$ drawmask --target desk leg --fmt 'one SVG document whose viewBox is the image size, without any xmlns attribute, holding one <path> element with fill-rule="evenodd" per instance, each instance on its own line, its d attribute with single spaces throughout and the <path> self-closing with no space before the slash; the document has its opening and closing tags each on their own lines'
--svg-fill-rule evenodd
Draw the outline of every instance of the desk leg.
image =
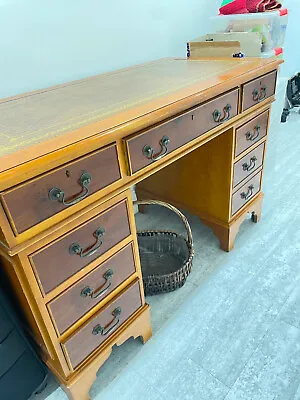
<svg viewBox="0 0 300 400">
<path fill-rule="evenodd" d="M 123 331 L 121 331 L 115 339 L 109 340 L 109 338 L 105 347 L 100 353 L 95 355 L 93 359 L 83 368 L 73 373 L 73 375 L 66 379 L 59 375 L 59 373 L 52 368 L 50 363 L 49 367 L 56 376 L 58 381 L 67 395 L 69 400 L 90 400 L 89 393 L 90 389 L 96 378 L 97 372 L 109 357 L 112 351 L 112 347 L 115 345 L 120 346 L 131 337 L 136 338 L 140 337 L 143 343 L 146 343 L 152 335 L 152 331 L 150 317 L 150 307 L 146 303 L 137 313 L 137 315 L 129 322 L 124 324 Z"/>
<path fill-rule="evenodd" d="M 226 223 L 219 221 L 214 221 L 203 218 L 201 218 L 202 222 L 209 227 L 210 227 L 219 240 L 220 246 L 221 249 L 228 252 L 232 250 L 234 246 L 234 242 L 237 234 L 241 225 L 246 218 L 249 213 L 251 214 L 251 218 L 254 223 L 258 223 L 261 218 L 262 203 L 263 197 L 263 193 L 260 193 L 249 205 L 235 216 L 230 222 Z"/>
</svg>

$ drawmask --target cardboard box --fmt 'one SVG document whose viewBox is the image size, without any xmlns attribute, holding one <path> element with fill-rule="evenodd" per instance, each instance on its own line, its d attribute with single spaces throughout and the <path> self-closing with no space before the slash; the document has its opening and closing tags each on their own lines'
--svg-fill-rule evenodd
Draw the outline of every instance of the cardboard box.
<svg viewBox="0 0 300 400">
<path fill-rule="evenodd" d="M 216 58 L 221 57 L 232 57 L 232 55 L 241 51 L 240 44 L 238 41 L 225 41 L 221 42 L 207 41 L 192 41 L 187 43 L 187 57 L 193 59 L 191 58 L 208 57 L 212 57 Z"/>
<path fill-rule="evenodd" d="M 193 40 L 188 43 L 189 52 L 188 57 L 203 57 L 207 56 L 226 57 L 232 57 L 233 54 L 240 51 L 245 54 L 246 57 L 260 57 L 261 53 L 262 39 L 261 33 L 257 32 L 232 32 L 228 33 L 217 33 L 204 35 Z"/>
</svg>

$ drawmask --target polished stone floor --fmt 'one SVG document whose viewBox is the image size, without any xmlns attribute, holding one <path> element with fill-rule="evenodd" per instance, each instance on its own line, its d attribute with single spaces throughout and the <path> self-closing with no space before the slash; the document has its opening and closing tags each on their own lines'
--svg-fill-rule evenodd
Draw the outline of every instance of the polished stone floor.
<svg viewBox="0 0 300 400">
<path fill-rule="evenodd" d="M 300 115 L 292 114 L 286 124 L 279 124 L 284 88 L 283 83 L 278 89 L 276 102 L 273 108 L 264 182 L 265 195 L 262 220 L 258 225 L 246 220 L 241 227 L 233 251 L 228 254 L 219 250 L 217 241 L 209 229 L 203 226 L 195 216 L 187 215 L 192 227 L 195 244 L 195 257 L 192 272 L 184 286 L 175 292 L 147 298 L 151 306 L 153 329 L 153 338 L 143 347 L 139 341 L 130 340 L 120 347 L 113 350 L 113 354 L 98 372 L 98 377 L 90 392 L 91 400 L 245 400 L 300 400 L 300 184 Z M 144 215 L 137 214 L 137 227 L 159 227 L 183 231 L 181 223 L 168 211 L 153 207 Z M 67 400 L 66 396 L 52 379 L 45 391 L 34 398 L 38 400 Z"/>
</svg>

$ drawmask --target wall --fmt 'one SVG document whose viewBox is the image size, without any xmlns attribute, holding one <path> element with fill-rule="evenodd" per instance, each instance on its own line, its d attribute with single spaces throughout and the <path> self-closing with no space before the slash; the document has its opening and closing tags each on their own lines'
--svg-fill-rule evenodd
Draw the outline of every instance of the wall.
<svg viewBox="0 0 300 400">
<path fill-rule="evenodd" d="M 0 98 L 107 71 L 167 56 L 185 56 L 186 41 L 209 31 L 209 17 L 216 14 L 221 0 L 122 0 L 115 1 L 87 0 L 0 0 L 0 46 L 1 52 L 0 75 L 1 79 Z"/>
<path fill-rule="evenodd" d="M 299 50 L 300 32 L 300 4 L 299 0 L 281 0 L 284 7 L 288 8 L 289 12 L 289 18 L 286 35 L 284 49 L 284 57 L 285 63 L 281 67 L 281 77 L 288 77 L 292 76 L 296 72 L 300 72 L 300 54 Z"/>
</svg>

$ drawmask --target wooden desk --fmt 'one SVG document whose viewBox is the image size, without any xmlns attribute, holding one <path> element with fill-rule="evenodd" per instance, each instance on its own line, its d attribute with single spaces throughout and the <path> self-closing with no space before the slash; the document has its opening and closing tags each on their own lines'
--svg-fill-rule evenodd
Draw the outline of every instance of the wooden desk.
<svg viewBox="0 0 300 400">
<path fill-rule="evenodd" d="M 145 343 L 151 335 L 149 308 L 144 299 L 130 187 L 136 183 L 138 198 L 148 197 L 166 200 L 198 215 L 218 236 L 222 249 L 229 251 L 242 221 L 250 211 L 254 222 L 260 219 L 262 196 L 261 188 L 270 106 L 274 98 L 277 70 L 280 62 L 272 59 L 203 60 L 164 59 L 135 67 L 101 75 L 0 101 L 0 251 L 2 265 L 12 285 L 12 290 L 28 319 L 28 327 L 40 348 L 41 355 L 63 386 L 70 399 L 85 400 L 98 369 L 109 356 L 113 345 L 119 345 L 132 336 L 141 336 Z"/>
</svg>

